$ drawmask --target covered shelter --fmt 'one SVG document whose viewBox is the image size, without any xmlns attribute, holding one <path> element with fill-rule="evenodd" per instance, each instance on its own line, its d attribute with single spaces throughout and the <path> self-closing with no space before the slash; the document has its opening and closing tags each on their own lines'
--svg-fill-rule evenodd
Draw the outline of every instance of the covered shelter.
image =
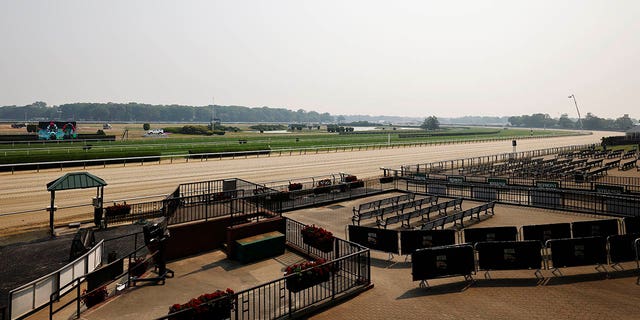
<svg viewBox="0 0 640 320">
<path fill-rule="evenodd" d="M 51 237 L 55 236 L 53 223 L 54 219 L 54 212 L 56 211 L 55 202 L 55 192 L 57 191 L 77 189 L 97 188 L 96 198 L 94 199 L 93 204 L 96 210 L 94 211 L 102 213 L 103 209 L 103 202 L 104 188 L 107 184 L 104 180 L 87 172 L 71 172 L 73 173 L 68 173 L 61 177 L 51 182 L 47 183 L 47 189 L 51 195 L 50 200 L 49 213 L 50 217 L 49 226 Z"/>
</svg>

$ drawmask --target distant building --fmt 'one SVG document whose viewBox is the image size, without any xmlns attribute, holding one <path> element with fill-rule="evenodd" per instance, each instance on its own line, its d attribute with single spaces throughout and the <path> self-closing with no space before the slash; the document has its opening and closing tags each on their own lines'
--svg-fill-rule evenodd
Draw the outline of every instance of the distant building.
<svg viewBox="0 0 640 320">
<path fill-rule="evenodd" d="M 640 125 L 637 125 L 633 127 L 625 132 L 626 137 L 629 139 L 640 139 Z"/>
</svg>

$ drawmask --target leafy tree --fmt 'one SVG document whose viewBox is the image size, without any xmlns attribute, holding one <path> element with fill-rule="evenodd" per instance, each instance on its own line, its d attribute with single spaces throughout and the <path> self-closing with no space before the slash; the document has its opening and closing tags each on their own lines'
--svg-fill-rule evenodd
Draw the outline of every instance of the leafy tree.
<svg viewBox="0 0 640 320">
<path fill-rule="evenodd" d="M 634 126 L 634 120 L 630 119 L 628 114 L 626 114 L 622 116 L 624 117 L 620 117 L 615 120 L 613 125 L 615 129 L 624 131 L 628 130 Z"/>
<path fill-rule="evenodd" d="M 558 125 L 559 127 L 564 129 L 575 128 L 575 124 L 576 125 L 573 121 L 569 119 L 568 115 L 565 113 L 566 114 L 562 114 L 558 121 Z"/>
<path fill-rule="evenodd" d="M 147 131 L 150 130 L 151 127 L 149 123 L 144 123 L 143 126 L 143 130 Z"/>
<path fill-rule="evenodd" d="M 602 118 L 600 118 L 590 112 L 589 111 L 583 120 L 582 118 L 582 121 L 583 129 L 592 130 L 598 130 L 607 128 L 607 120 Z"/>
<path fill-rule="evenodd" d="M 439 129 L 439 122 L 437 118 L 438 117 L 432 116 L 425 118 L 421 126 L 422 129 L 429 130 L 434 130 Z"/>
</svg>

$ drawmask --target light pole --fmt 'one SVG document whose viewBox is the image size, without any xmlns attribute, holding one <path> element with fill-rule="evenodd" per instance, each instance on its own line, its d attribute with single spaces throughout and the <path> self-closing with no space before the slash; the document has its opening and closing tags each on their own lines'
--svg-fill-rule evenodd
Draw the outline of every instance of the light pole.
<svg viewBox="0 0 640 320">
<path fill-rule="evenodd" d="M 581 130 L 583 129 L 582 125 L 580 112 L 578 107 L 576 99 L 574 94 L 570 94 L 572 95 L 568 96 L 569 99 L 573 99 L 574 103 L 575 106 L 577 111 L 578 117 L 578 124 L 579 130 Z"/>
</svg>

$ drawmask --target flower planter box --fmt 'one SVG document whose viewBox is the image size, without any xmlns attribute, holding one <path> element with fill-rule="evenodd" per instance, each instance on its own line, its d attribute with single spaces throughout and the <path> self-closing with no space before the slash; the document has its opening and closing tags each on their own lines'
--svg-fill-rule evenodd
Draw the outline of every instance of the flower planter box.
<svg viewBox="0 0 640 320">
<path fill-rule="evenodd" d="M 91 292 L 87 294 L 85 289 L 85 291 L 83 294 L 82 300 L 88 309 L 106 300 L 108 293 L 105 286 L 98 288 Z"/>
<path fill-rule="evenodd" d="M 175 304 L 169 308 L 169 315 L 166 319 L 173 320 L 214 320 L 231 319 L 231 312 L 234 306 L 234 300 L 233 291 L 228 288 L 226 292 L 218 290 L 217 292 L 209 294 L 204 294 L 191 300 L 185 304 Z"/>
<path fill-rule="evenodd" d="M 148 261 L 143 258 L 142 259 L 138 259 L 132 260 L 129 264 L 128 271 L 130 276 L 135 277 L 140 277 L 147 271 L 148 265 Z"/>
<path fill-rule="evenodd" d="M 302 229 L 301 232 L 303 243 L 318 249 L 323 252 L 329 252 L 333 250 L 333 246 L 335 239 L 331 232 L 319 227 L 313 226 L 307 226 Z"/>
<path fill-rule="evenodd" d="M 304 186 L 300 183 L 292 183 L 288 185 L 288 190 L 291 191 L 301 190 L 303 187 Z"/>
<path fill-rule="evenodd" d="M 286 280 L 286 287 L 289 291 L 294 292 L 298 292 L 311 287 L 327 281 L 330 279 L 330 273 L 325 273 L 321 275 L 318 275 L 308 271 L 288 278 Z"/>
<path fill-rule="evenodd" d="M 110 217 L 121 216 L 128 215 L 131 211 L 131 206 L 126 204 L 121 204 L 123 205 L 116 205 L 110 206 L 105 208 L 105 216 Z"/>
<path fill-rule="evenodd" d="M 304 243 L 319 250 L 323 252 L 329 252 L 333 251 L 334 245 L 334 238 L 332 238 L 328 240 L 323 240 L 319 241 L 313 238 L 308 237 L 303 234 L 302 239 L 303 237 L 303 243 Z"/>
<path fill-rule="evenodd" d="M 354 182 L 358 180 L 357 177 L 358 176 L 350 175 L 348 176 L 346 176 L 344 180 L 346 182 Z"/>
<path fill-rule="evenodd" d="M 319 195 L 317 194 L 321 194 L 330 193 L 332 189 L 332 187 L 330 186 L 326 186 L 324 187 L 317 187 L 313 189 L 314 194 Z"/>
</svg>

